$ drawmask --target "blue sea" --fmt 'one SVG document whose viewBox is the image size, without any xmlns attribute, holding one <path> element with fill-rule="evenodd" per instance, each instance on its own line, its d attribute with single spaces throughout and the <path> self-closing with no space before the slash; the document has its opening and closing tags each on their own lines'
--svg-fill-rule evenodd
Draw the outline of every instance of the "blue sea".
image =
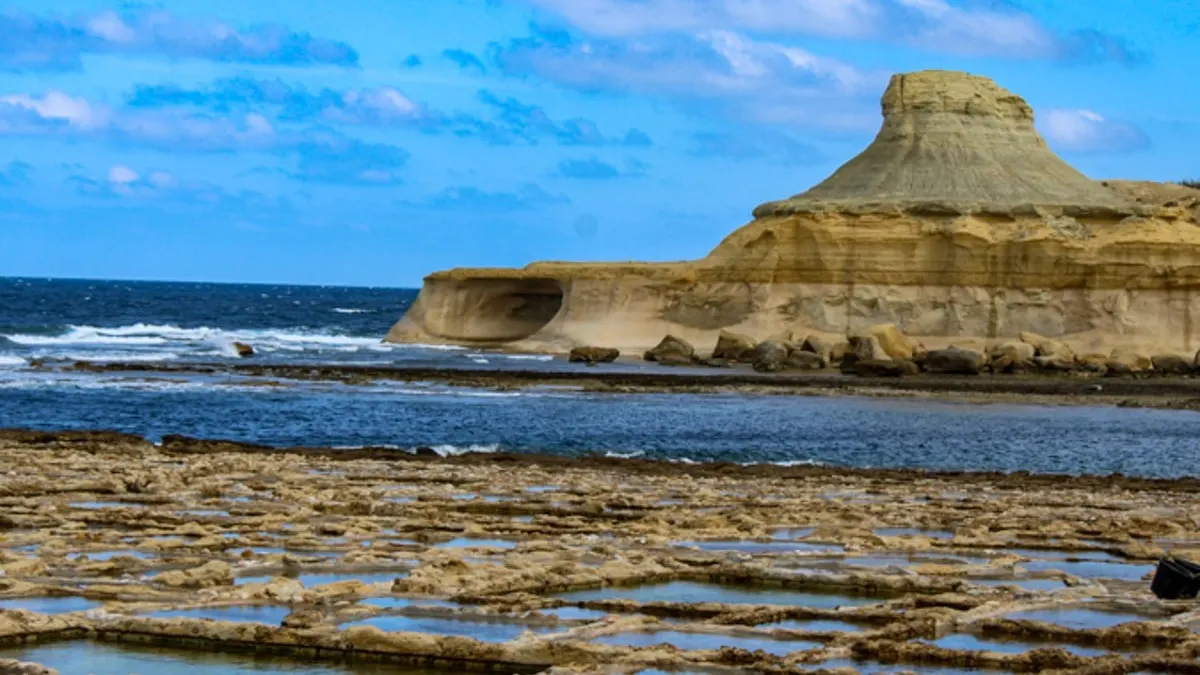
<svg viewBox="0 0 1200 675">
<path fill-rule="evenodd" d="M 232 342 L 251 343 L 262 362 L 556 370 L 578 368 L 560 359 L 445 347 L 382 344 L 381 338 L 417 296 L 413 289 L 235 285 L 0 278 L 0 426 L 46 429 L 114 429 L 156 438 L 172 433 L 279 445 L 433 447 L 444 453 L 504 451 L 635 456 L 682 462 L 703 461 L 1066 473 L 1113 473 L 1169 477 L 1200 474 L 1200 413 L 1090 407 L 973 405 L 901 399 L 720 394 L 603 394 L 560 388 L 534 388 L 516 391 L 457 388 L 435 383 L 382 382 L 357 385 L 329 382 L 268 379 L 229 374 L 97 373 L 30 367 L 35 358 L 51 365 L 75 362 L 230 363 L 238 361 Z M 653 364 L 626 363 L 612 368 L 653 369 Z"/>
</svg>

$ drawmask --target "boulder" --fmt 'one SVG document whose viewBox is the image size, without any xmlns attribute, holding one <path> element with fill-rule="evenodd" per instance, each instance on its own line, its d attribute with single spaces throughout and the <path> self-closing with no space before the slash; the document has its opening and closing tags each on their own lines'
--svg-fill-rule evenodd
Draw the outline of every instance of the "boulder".
<svg viewBox="0 0 1200 675">
<path fill-rule="evenodd" d="M 1192 371 L 1192 364 L 1185 359 L 1177 355 L 1169 354 L 1153 356 L 1151 360 L 1153 367 L 1155 373 L 1165 375 L 1189 375 Z"/>
<path fill-rule="evenodd" d="M 794 348 L 803 342 L 803 336 L 798 334 L 793 329 L 787 329 L 768 336 L 767 340 L 781 343 L 789 346 L 789 348 Z"/>
<path fill-rule="evenodd" d="M 619 350 L 610 348 L 594 347 L 575 347 L 569 352 L 568 362 L 592 364 L 599 363 L 609 363 L 615 361 L 620 355 Z"/>
<path fill-rule="evenodd" d="M 883 324 L 869 328 L 870 335 L 875 338 L 883 352 L 890 358 L 895 359 L 912 360 L 916 346 L 915 342 L 909 338 L 894 324 Z"/>
<path fill-rule="evenodd" d="M 59 671 L 36 663 L 19 661 L 12 659 L 0 659 L 0 675 L 59 675 Z"/>
<path fill-rule="evenodd" d="M 1118 361 L 1111 360 L 1106 363 L 1105 377 L 1130 377 L 1134 375 L 1134 371 L 1125 363 Z"/>
<path fill-rule="evenodd" d="M 922 367 L 928 372 L 935 374 L 962 375 L 977 375 L 983 370 L 986 360 L 982 352 L 956 347 L 931 351 L 924 355 Z"/>
<path fill-rule="evenodd" d="M 1104 374 L 1107 370 L 1108 357 L 1102 354 L 1093 353 L 1075 357 L 1076 365 L 1078 371 L 1088 373 Z"/>
<path fill-rule="evenodd" d="M 892 358 L 883 349 L 878 340 L 872 335 L 855 335 L 848 338 L 851 349 L 859 361 L 876 360 L 886 360 Z"/>
<path fill-rule="evenodd" d="M 731 366 L 730 362 L 725 359 L 717 358 L 708 358 L 703 361 L 702 364 L 708 367 L 715 368 L 728 368 Z"/>
<path fill-rule="evenodd" d="M 1034 361 L 1040 371 L 1050 373 L 1068 373 L 1073 372 L 1076 368 L 1076 364 L 1074 358 L 1063 355 L 1036 356 Z"/>
<path fill-rule="evenodd" d="M 1036 356 L 1043 357 L 1059 356 L 1072 359 L 1074 358 L 1074 352 L 1066 343 L 1059 340 L 1055 340 L 1032 332 L 1021 332 L 1019 336 L 1021 341 L 1034 347 L 1036 351 Z"/>
<path fill-rule="evenodd" d="M 719 335 L 717 342 L 712 354 L 713 358 L 722 359 L 732 362 L 752 360 L 754 350 L 758 343 L 752 338 L 743 334 L 722 330 Z"/>
<path fill-rule="evenodd" d="M 788 347 L 782 343 L 770 341 L 764 341 L 756 346 L 753 352 L 752 361 L 754 370 L 760 372 L 779 372 L 787 369 L 789 352 Z"/>
<path fill-rule="evenodd" d="M 792 369 L 801 370 L 822 370 L 828 367 L 828 363 L 824 357 L 819 354 L 801 350 L 794 350 L 788 355 L 787 362 L 787 366 Z"/>
<path fill-rule="evenodd" d="M 889 359 L 887 360 L 859 360 L 854 365 L 854 372 L 861 377 L 899 377 L 918 374 L 921 370 L 915 363 L 909 360 L 897 359 Z"/>
<path fill-rule="evenodd" d="M 800 346 L 800 350 L 819 355 L 829 361 L 831 354 L 830 347 L 819 337 L 810 335 L 804 339 Z M 837 359 L 840 360 L 841 353 Z M 1200 353 L 1197 357 L 1200 358 Z"/>
<path fill-rule="evenodd" d="M 255 356 L 255 350 L 251 345 L 241 342 L 233 342 L 231 345 L 238 357 L 247 358 Z"/>
<path fill-rule="evenodd" d="M 672 335 L 667 335 L 659 344 L 644 354 L 644 360 L 660 363 L 666 365 L 687 365 L 692 363 L 695 357 L 695 348 L 687 341 Z"/>
<path fill-rule="evenodd" d="M 994 360 L 1005 357 L 1009 358 L 1011 362 L 1024 361 L 1032 361 L 1036 354 L 1036 350 L 1034 346 L 1025 342 L 1015 341 L 1009 341 L 991 347 L 988 352 L 989 359 Z"/>
<path fill-rule="evenodd" d="M 1127 349 L 1117 348 L 1112 351 L 1109 358 L 1110 363 L 1115 362 L 1124 365 L 1133 373 L 1150 371 L 1154 367 L 1150 357 L 1142 353 Z"/>
</svg>

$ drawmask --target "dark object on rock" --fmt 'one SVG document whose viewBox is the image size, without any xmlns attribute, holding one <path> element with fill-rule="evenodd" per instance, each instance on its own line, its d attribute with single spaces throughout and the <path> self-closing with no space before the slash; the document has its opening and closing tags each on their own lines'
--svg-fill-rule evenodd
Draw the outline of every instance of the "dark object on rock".
<svg viewBox="0 0 1200 675">
<path fill-rule="evenodd" d="M 712 354 L 712 358 L 725 360 L 733 362 L 753 360 L 754 351 L 757 345 L 757 341 L 748 336 L 730 331 L 722 330 L 719 335 L 717 343 Z"/>
<path fill-rule="evenodd" d="M 1176 355 L 1160 355 L 1151 357 L 1153 368 L 1155 373 L 1165 375 L 1187 375 L 1191 373 L 1193 367 L 1186 360 Z"/>
<path fill-rule="evenodd" d="M 858 360 L 854 366 L 854 372 L 861 377 L 899 377 L 918 374 L 920 370 L 916 364 L 908 360 L 876 360 Z"/>
<path fill-rule="evenodd" d="M 702 363 L 706 366 L 714 368 L 729 368 L 731 364 L 726 359 L 713 357 L 706 360 Z"/>
<path fill-rule="evenodd" d="M 945 349 L 931 351 L 924 355 L 922 359 L 923 369 L 930 373 L 953 375 L 977 375 L 983 370 L 986 360 L 983 354 L 977 351 L 953 347 Z"/>
<path fill-rule="evenodd" d="M 610 348 L 594 347 L 576 347 L 571 350 L 568 358 L 569 362 L 578 363 L 594 364 L 599 363 L 610 363 L 616 360 L 620 355 L 619 350 Z"/>
<path fill-rule="evenodd" d="M 1200 566 L 1193 562 L 1182 558 L 1167 557 L 1160 560 L 1151 584 L 1151 590 L 1155 596 L 1161 599 L 1186 599 L 1196 598 L 1200 590 Z"/>
<path fill-rule="evenodd" d="M 427 446 L 421 446 L 414 449 L 414 454 L 419 457 L 440 457 L 440 454 L 432 448 Z"/>
<path fill-rule="evenodd" d="M 842 374 L 848 374 L 846 375 L 856 374 L 856 365 L 859 360 L 858 355 L 852 350 L 847 350 L 841 358 L 839 362 L 839 369 Z"/>
<path fill-rule="evenodd" d="M 787 346 L 779 342 L 765 341 L 756 346 L 753 353 L 753 369 L 758 372 L 779 372 L 788 368 L 788 362 L 789 350 Z"/>
<path fill-rule="evenodd" d="M 695 360 L 695 348 L 687 341 L 672 335 L 667 335 L 659 344 L 644 354 L 644 360 L 667 365 L 689 365 Z"/>
<path fill-rule="evenodd" d="M 828 367 L 828 362 L 821 354 L 804 350 L 793 350 L 789 355 L 787 359 L 787 367 L 799 370 L 822 370 Z"/>
<path fill-rule="evenodd" d="M 1133 371 L 1131 367 L 1124 363 L 1116 361 L 1108 361 L 1105 373 L 1105 377 L 1113 378 L 1118 377 L 1133 377 Z"/>
<path fill-rule="evenodd" d="M 232 347 L 240 358 L 247 358 L 255 356 L 255 351 L 251 345 L 240 342 L 233 342 Z"/>
</svg>

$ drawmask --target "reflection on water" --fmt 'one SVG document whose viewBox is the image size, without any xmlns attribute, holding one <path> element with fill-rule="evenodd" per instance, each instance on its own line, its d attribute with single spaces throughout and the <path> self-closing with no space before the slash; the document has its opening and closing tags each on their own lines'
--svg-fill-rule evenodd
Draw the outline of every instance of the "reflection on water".
<svg viewBox="0 0 1200 675">
<path fill-rule="evenodd" d="M 693 603 L 709 602 L 739 604 L 803 606 L 818 608 L 833 608 L 839 606 L 860 606 L 880 602 L 874 598 L 833 593 L 817 593 L 784 588 L 756 587 L 711 584 L 683 581 L 627 587 L 616 586 L 571 592 L 560 595 L 562 599 L 575 602 L 616 599 L 626 599 L 644 603 L 660 602 Z"/>
<path fill-rule="evenodd" d="M 291 660 L 252 654 L 177 650 L 79 640 L 70 642 L 50 643 L 0 649 L 0 658 L 38 663 L 58 670 L 61 675 L 163 675 L 171 673 L 195 675 L 449 675 L 457 671 L 415 668 L 392 664 L 313 662 L 306 659 Z"/>
<path fill-rule="evenodd" d="M 594 642 L 613 646 L 646 647 L 664 644 L 669 644 L 683 650 L 712 650 L 728 647 L 744 649 L 751 651 L 761 650 L 767 653 L 782 656 L 795 651 L 802 651 L 820 647 L 822 643 L 800 640 L 777 640 L 762 638 L 676 631 L 660 631 L 658 632 L 646 632 L 624 633 L 596 638 Z"/>
</svg>

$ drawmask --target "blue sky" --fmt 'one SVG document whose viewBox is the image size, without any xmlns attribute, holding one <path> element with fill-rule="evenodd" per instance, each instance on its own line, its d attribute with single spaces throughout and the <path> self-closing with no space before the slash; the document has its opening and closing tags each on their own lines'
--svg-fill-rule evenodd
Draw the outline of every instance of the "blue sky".
<svg viewBox="0 0 1200 675">
<path fill-rule="evenodd" d="M 0 0 L 0 275 L 415 286 L 430 271 L 455 266 L 519 266 L 535 260 L 675 260 L 702 256 L 764 201 L 795 194 L 817 182 L 869 142 L 879 125 L 878 100 L 890 73 L 928 68 L 960 69 L 991 77 L 1030 100 L 1050 145 L 1090 176 L 1168 180 L 1200 176 L 1200 89 L 1194 86 L 1200 46 L 1200 15 L 1191 0 L 762 0 L 223 0 L 126 3 L 98 0 Z"/>
</svg>

